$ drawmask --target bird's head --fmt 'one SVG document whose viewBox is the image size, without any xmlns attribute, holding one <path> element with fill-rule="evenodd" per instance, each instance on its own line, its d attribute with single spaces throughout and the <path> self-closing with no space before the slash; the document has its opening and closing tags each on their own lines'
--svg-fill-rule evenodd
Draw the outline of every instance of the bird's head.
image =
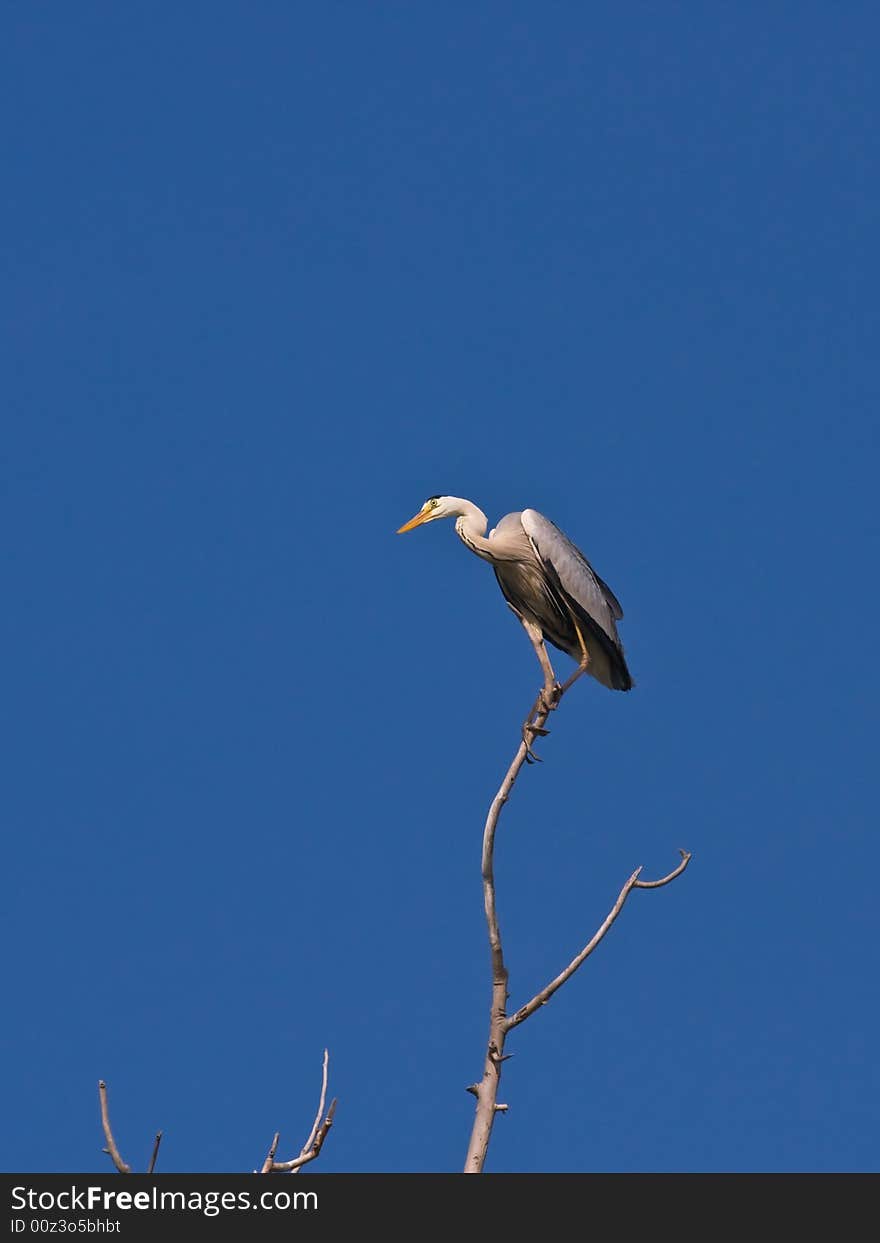
<svg viewBox="0 0 880 1243">
<path fill-rule="evenodd" d="M 426 501 L 416 515 L 398 529 L 397 534 L 405 533 L 421 525 L 441 518 L 455 516 L 462 512 L 455 503 L 457 498 L 441 496 L 433 496 Z"/>
</svg>

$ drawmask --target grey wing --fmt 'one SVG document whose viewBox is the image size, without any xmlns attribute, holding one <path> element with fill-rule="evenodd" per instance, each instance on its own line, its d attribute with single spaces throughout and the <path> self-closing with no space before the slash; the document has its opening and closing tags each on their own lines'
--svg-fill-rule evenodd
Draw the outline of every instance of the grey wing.
<svg viewBox="0 0 880 1243">
<path fill-rule="evenodd" d="M 615 622 L 623 617 L 623 612 L 618 600 L 606 583 L 597 575 L 584 555 L 554 523 L 533 509 L 525 509 L 521 515 L 522 526 L 540 560 L 559 581 L 562 588 L 618 647 L 620 643 Z"/>
</svg>

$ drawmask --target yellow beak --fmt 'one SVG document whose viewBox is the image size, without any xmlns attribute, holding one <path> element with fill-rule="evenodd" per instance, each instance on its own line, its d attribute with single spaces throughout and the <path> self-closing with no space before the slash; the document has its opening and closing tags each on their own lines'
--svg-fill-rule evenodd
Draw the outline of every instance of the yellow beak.
<svg viewBox="0 0 880 1243">
<path fill-rule="evenodd" d="M 407 522 L 398 529 L 396 533 L 399 534 L 405 533 L 420 525 L 427 520 L 430 510 L 423 509 Z"/>
</svg>

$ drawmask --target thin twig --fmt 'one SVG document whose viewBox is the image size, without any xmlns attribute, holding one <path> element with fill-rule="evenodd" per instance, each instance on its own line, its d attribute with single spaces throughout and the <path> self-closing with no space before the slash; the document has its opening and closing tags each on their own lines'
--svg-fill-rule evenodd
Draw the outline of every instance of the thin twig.
<svg viewBox="0 0 880 1243">
<path fill-rule="evenodd" d="M 322 1087 L 318 1106 L 313 1125 L 308 1138 L 299 1155 L 303 1156 L 311 1150 L 315 1142 L 324 1112 L 328 1083 L 329 1052 L 326 1048 L 323 1055 L 322 1074 Z"/>
<path fill-rule="evenodd" d="M 110 1125 L 106 1081 L 100 1080 L 98 1085 L 102 1125 L 107 1146 L 102 1150 L 110 1156 L 118 1172 L 124 1174 L 131 1174 L 131 1167 L 123 1159 L 115 1142 Z"/>
<path fill-rule="evenodd" d="M 280 1132 L 276 1132 L 270 1145 L 269 1151 L 261 1169 L 260 1173 L 265 1174 L 272 1171 L 274 1164 L 274 1159 L 280 1139 Z"/>
<path fill-rule="evenodd" d="M 337 1102 L 334 1098 L 325 1117 L 324 1113 L 329 1077 L 329 1053 L 325 1048 L 323 1056 L 322 1083 L 318 1107 L 314 1122 L 308 1138 L 298 1157 L 286 1162 L 275 1162 L 280 1135 L 276 1133 L 260 1172 L 263 1174 L 284 1172 L 295 1173 L 304 1165 L 314 1160 L 318 1157 L 333 1123 Z"/>
<path fill-rule="evenodd" d="M 590 941 L 558 976 L 506 1021 L 506 1031 L 510 1031 L 543 1006 L 564 983 L 573 975 L 603 939 L 620 913 L 629 894 L 635 888 L 652 889 L 668 884 L 684 871 L 691 857 L 689 852 L 681 850 L 682 861 L 671 873 L 656 881 L 640 881 L 641 866 L 634 872 L 624 885 L 611 910 Z"/>
<path fill-rule="evenodd" d="M 163 1133 L 164 1132 L 160 1131 L 156 1134 L 151 1157 L 147 1171 L 148 1174 L 153 1174 L 155 1167 L 159 1149 Z"/>
<path fill-rule="evenodd" d="M 681 863 L 671 872 L 662 878 L 652 881 L 643 881 L 640 879 L 636 880 L 633 887 L 647 889 L 659 888 L 668 884 L 679 876 L 686 868 L 692 856 L 691 853 L 679 847 L 679 852 L 681 856 Z"/>
</svg>

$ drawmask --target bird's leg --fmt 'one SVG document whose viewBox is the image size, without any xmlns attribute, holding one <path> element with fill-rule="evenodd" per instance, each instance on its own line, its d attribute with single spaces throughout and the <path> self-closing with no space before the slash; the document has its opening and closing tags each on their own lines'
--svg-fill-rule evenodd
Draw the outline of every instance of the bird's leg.
<svg viewBox="0 0 880 1243">
<path fill-rule="evenodd" d="M 540 705 L 545 707 L 547 711 L 553 710 L 558 702 L 560 690 L 559 684 L 549 659 L 543 639 L 543 634 L 539 626 L 517 613 L 524 628 L 532 644 L 544 675 L 544 685 L 529 719 L 533 717 Z"/>
<path fill-rule="evenodd" d="M 537 627 L 533 627 L 529 633 L 544 675 L 544 683 L 533 710 L 533 716 L 539 711 L 548 713 L 557 707 L 562 691 L 548 656 L 541 631 Z"/>
<path fill-rule="evenodd" d="M 581 651 L 581 658 L 578 667 L 574 672 L 566 681 L 560 689 L 559 693 L 560 697 L 582 676 L 587 672 L 590 662 L 590 658 L 581 629 L 578 624 L 576 619 L 572 617 L 573 622 L 578 638 Z"/>
<path fill-rule="evenodd" d="M 527 762 L 539 761 L 539 757 L 532 751 L 532 744 L 536 736 L 545 736 L 550 732 L 534 723 L 540 717 L 545 718 L 557 705 L 562 692 L 549 659 L 543 640 L 543 634 L 540 628 L 517 613 L 532 644 L 544 674 L 544 684 L 522 727 L 522 735 L 526 748 L 526 756 Z"/>
</svg>

